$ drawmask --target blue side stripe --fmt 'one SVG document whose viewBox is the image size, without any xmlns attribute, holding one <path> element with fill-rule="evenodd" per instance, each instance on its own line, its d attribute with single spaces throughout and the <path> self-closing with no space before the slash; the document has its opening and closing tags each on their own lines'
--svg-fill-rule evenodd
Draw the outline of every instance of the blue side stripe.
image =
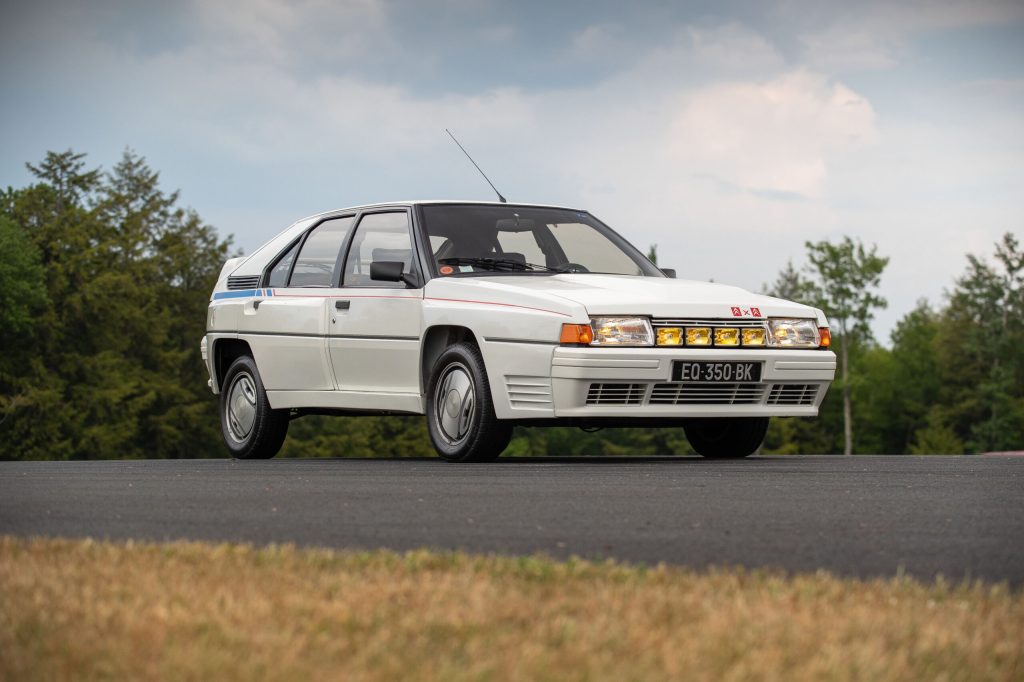
<svg viewBox="0 0 1024 682">
<path fill-rule="evenodd" d="M 237 298 L 254 297 L 258 296 L 263 297 L 272 297 L 274 294 L 272 289 L 249 289 L 245 290 L 241 290 L 217 292 L 212 296 L 214 300 Z"/>
</svg>

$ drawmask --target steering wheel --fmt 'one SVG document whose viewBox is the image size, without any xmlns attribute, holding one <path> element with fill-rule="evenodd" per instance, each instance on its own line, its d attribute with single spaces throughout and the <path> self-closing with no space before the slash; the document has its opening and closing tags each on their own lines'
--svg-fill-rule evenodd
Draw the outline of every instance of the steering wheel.
<svg viewBox="0 0 1024 682">
<path fill-rule="evenodd" d="M 589 269 L 580 264 L 572 262 L 568 262 L 560 265 L 556 268 L 557 271 L 567 273 L 590 273 Z"/>
</svg>

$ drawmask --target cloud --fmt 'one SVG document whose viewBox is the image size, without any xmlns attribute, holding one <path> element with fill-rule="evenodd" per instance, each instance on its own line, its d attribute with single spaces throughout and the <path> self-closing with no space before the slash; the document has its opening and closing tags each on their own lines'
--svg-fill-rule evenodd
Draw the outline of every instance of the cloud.
<svg viewBox="0 0 1024 682">
<path fill-rule="evenodd" d="M 219 157 L 273 174 L 276 166 L 301 167 L 304 175 L 341 163 L 340 177 L 382 173 L 377 188 L 444 186 L 444 178 L 417 176 L 442 158 L 452 174 L 476 184 L 449 182 L 447 186 L 479 188 L 441 132 L 449 126 L 480 156 L 501 161 L 489 171 L 506 182 L 501 189 L 524 199 L 583 204 L 593 201 L 614 214 L 635 220 L 637 204 L 646 204 L 641 239 L 671 243 L 682 223 L 721 230 L 798 233 L 802 225 L 831 225 L 836 221 L 821 201 L 834 155 L 876 140 L 873 107 L 861 94 L 821 74 L 789 67 L 778 49 L 763 36 L 740 24 L 675 30 L 666 43 L 648 47 L 633 64 L 594 84 L 571 89 L 530 91 L 513 87 L 493 87 L 468 93 L 423 93 L 401 84 L 376 81 L 345 71 L 317 73 L 297 67 L 325 37 L 309 16 L 277 0 L 262 0 L 245 20 L 232 23 L 230 11 L 202 8 L 201 36 L 176 50 L 130 56 L 103 45 L 92 45 L 93 68 L 136 84 L 124 118 L 186 142 L 192 153 Z M 366 19 L 367 33 L 387 33 L 386 12 L 373 2 L 363 2 L 344 10 Z M 611 29 L 593 25 L 575 36 L 578 49 L 592 49 L 613 39 Z M 308 33 L 301 51 L 293 42 Z M 338 42 L 349 40 L 340 30 Z"/>
<path fill-rule="evenodd" d="M 731 23 L 720 26 L 707 28 L 689 27 L 685 32 L 689 42 L 688 47 L 694 56 L 696 64 L 705 69 L 712 68 L 715 72 L 728 71 L 755 72 L 767 69 L 776 69 L 784 67 L 785 61 L 779 49 L 763 35 L 740 24 Z"/>
<path fill-rule="evenodd" d="M 900 42 L 880 36 L 877 32 L 853 29 L 845 26 L 833 26 L 823 31 L 802 35 L 800 41 L 803 47 L 805 61 L 815 69 L 830 73 L 868 70 L 887 69 L 897 65 L 899 54 L 906 49 Z"/>
<path fill-rule="evenodd" d="M 619 45 L 622 39 L 617 28 L 612 25 L 604 24 L 600 25 L 590 25 L 575 33 L 571 37 L 569 50 L 572 55 L 584 59 L 591 59 L 599 56 L 603 57 L 608 52 L 610 47 Z"/>
<path fill-rule="evenodd" d="M 774 192 L 809 197 L 820 196 L 827 174 L 829 156 L 853 145 L 865 144 L 877 140 L 872 106 L 866 99 L 841 83 L 831 82 L 823 76 L 800 70 L 762 83 L 737 82 L 718 85 L 682 95 L 669 132 L 669 148 L 684 163 L 697 171 L 746 190 Z"/>
<path fill-rule="evenodd" d="M 1024 4 L 1016 0 L 980 0 L 973 2 L 958 0 L 868 0 L 864 2 L 831 4 L 796 2 L 787 6 L 787 14 L 800 26 L 798 40 L 802 48 L 802 59 L 809 67 L 831 73 L 841 73 L 892 68 L 911 52 L 910 44 L 914 38 L 926 33 L 972 27 L 1000 26 L 1024 20 Z"/>
<path fill-rule="evenodd" d="M 379 0 L 346 0 L 342 2 L 327 0 L 255 0 L 216 2 L 205 0 L 189 0 L 190 23 L 195 27 L 197 43 L 221 51 L 223 57 L 244 58 L 282 62 L 293 61 L 295 56 L 315 56 L 329 64 L 340 56 L 351 56 L 359 50 L 383 48 L 380 41 L 387 39 L 389 21 L 386 5 Z"/>
</svg>

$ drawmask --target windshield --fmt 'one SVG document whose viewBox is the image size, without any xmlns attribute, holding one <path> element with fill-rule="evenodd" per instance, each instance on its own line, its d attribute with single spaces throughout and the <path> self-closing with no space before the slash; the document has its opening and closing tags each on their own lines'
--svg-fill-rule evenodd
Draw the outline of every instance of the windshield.
<svg viewBox="0 0 1024 682">
<path fill-rule="evenodd" d="M 589 214 L 572 210 L 515 206 L 471 205 L 425 205 L 421 207 L 424 225 L 438 272 L 444 276 L 485 272 L 507 274 L 542 273 L 593 273 L 660 277 L 664 275 L 631 245 Z"/>
</svg>

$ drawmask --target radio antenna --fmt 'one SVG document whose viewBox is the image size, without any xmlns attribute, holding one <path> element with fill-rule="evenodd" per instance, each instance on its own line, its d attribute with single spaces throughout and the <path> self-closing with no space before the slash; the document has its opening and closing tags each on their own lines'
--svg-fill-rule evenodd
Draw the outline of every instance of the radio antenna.
<svg viewBox="0 0 1024 682">
<path fill-rule="evenodd" d="M 445 127 L 445 131 L 481 174 L 497 195 L 500 202 L 503 203 L 507 203 L 506 199 L 501 194 L 479 166 L 473 159 L 463 146 L 459 142 L 451 132 Z"/>
</svg>

